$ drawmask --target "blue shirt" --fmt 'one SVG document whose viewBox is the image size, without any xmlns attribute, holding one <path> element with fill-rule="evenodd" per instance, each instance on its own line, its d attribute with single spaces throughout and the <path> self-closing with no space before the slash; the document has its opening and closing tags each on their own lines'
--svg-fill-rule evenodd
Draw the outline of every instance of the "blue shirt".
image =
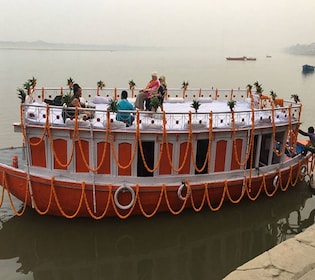
<svg viewBox="0 0 315 280">
<path fill-rule="evenodd" d="M 120 111 L 124 110 L 133 111 L 135 110 L 134 106 L 126 99 L 121 99 L 119 102 L 118 100 L 117 109 Z M 130 113 L 127 113 L 117 112 L 116 119 L 119 121 L 124 121 L 130 120 Z"/>
</svg>

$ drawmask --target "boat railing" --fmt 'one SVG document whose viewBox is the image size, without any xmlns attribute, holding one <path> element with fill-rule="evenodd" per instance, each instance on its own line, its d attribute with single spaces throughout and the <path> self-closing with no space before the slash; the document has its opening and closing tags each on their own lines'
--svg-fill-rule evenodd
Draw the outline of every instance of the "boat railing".
<svg viewBox="0 0 315 280">
<path fill-rule="evenodd" d="M 299 123 L 301 109 L 300 105 L 290 102 L 286 102 L 284 107 L 275 107 L 259 109 L 250 109 L 238 111 L 202 112 L 175 112 L 131 111 L 124 111 L 124 113 L 130 113 L 135 115 L 135 124 L 127 128 L 125 123 L 116 120 L 116 113 L 108 111 L 107 106 L 109 106 L 104 104 L 102 108 L 86 108 L 78 109 L 78 114 L 79 127 L 92 127 L 96 129 L 106 129 L 108 126 L 111 129 L 127 129 L 129 130 L 136 129 L 138 124 L 141 130 L 162 130 L 165 124 L 166 130 L 188 130 L 191 128 L 200 130 L 209 129 L 210 126 L 215 129 L 236 127 L 236 129 L 250 127 L 254 124 L 256 126 L 267 125 L 273 123 L 276 125 L 280 124 L 295 123 Z M 23 123 L 31 125 L 43 125 L 73 127 L 76 120 L 74 117 L 75 107 L 68 108 L 64 106 L 54 106 L 43 103 L 34 103 L 32 104 L 22 104 L 22 109 Z M 79 110 L 89 111 L 92 118 L 88 119 L 86 115 Z M 67 110 L 72 110 L 72 116 L 68 118 L 65 114 Z"/>
<path fill-rule="evenodd" d="M 165 100 L 172 98 L 180 98 L 189 100 L 198 99 L 226 100 L 244 100 L 249 97 L 249 92 L 245 89 L 218 89 L 211 87 L 213 88 L 189 88 L 185 89 L 173 88 L 168 88 L 167 93 Z M 106 98 L 119 99 L 121 94 L 122 90 L 126 90 L 128 93 L 128 98 L 135 98 L 139 92 L 140 88 L 105 88 L 101 89 L 93 88 L 83 88 L 82 96 L 85 100 L 92 101 L 97 96 L 101 96 Z M 53 100 L 56 96 L 71 93 L 70 89 L 61 87 L 57 88 L 44 87 L 42 88 L 36 88 L 33 94 L 34 100 L 38 102 L 43 101 L 46 99 Z"/>
</svg>

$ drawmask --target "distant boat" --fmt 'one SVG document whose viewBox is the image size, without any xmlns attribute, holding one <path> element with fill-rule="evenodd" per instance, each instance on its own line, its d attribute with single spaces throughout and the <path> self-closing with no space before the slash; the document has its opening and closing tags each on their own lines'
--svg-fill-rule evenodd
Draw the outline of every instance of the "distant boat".
<svg viewBox="0 0 315 280">
<path fill-rule="evenodd" d="M 246 60 L 251 61 L 255 61 L 256 59 L 257 58 L 243 56 L 241 57 L 227 57 L 226 60 L 241 61 L 248 61 Z"/>
<path fill-rule="evenodd" d="M 271 58 L 273 56 L 269 55 L 266 55 L 266 58 Z"/>
<path fill-rule="evenodd" d="M 315 66 L 311 66 L 311 65 L 306 64 L 302 66 L 302 71 L 303 73 L 307 73 L 314 72 Z"/>
</svg>

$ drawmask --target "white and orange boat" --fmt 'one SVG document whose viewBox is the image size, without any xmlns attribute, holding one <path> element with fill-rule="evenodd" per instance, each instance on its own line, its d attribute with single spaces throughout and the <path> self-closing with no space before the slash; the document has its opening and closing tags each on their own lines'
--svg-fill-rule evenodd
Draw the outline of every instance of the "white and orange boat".
<svg viewBox="0 0 315 280">
<path fill-rule="evenodd" d="M 226 57 L 226 60 L 233 61 L 256 61 L 256 58 L 253 57 L 249 57 L 244 56 L 240 57 Z"/>
<path fill-rule="evenodd" d="M 77 113 L 75 118 L 63 119 L 64 107 L 49 105 L 43 102 L 46 98 L 52 99 L 56 95 L 64 94 L 62 89 L 43 88 L 34 92 L 36 101 L 30 105 L 22 104 L 20 121 L 14 124 L 15 131 L 23 134 L 23 147 L 19 148 L 4 149 L 0 151 L 1 162 L 0 167 L 2 191 L 0 207 L 6 192 L 17 215 L 22 215 L 27 206 L 34 208 L 40 215 L 49 214 L 68 218 L 81 217 L 90 217 L 100 219 L 110 216 L 126 218 L 132 215 L 143 215 L 150 218 L 159 212 L 169 211 L 173 214 L 180 214 L 186 207 L 198 212 L 207 207 L 213 211 L 219 210 L 225 202 L 237 203 L 246 198 L 254 201 L 261 195 L 273 196 L 277 191 L 285 191 L 313 172 L 314 162 L 312 153 L 296 153 L 297 133 L 300 123 L 302 105 L 288 100 L 259 99 L 248 90 L 188 89 L 179 90 L 169 89 L 164 102 L 164 111 L 150 112 L 136 111 L 134 124 L 128 127 L 125 123 L 116 121 L 115 113 L 107 110 L 109 99 L 119 99 L 121 89 L 103 89 L 96 95 L 96 89 L 85 88 L 83 93 L 91 108 L 93 119 L 87 120 Z M 23 207 L 17 211 L 12 200 L 12 195 L 23 201 Z M 191 106 L 193 100 L 198 100 L 200 105 L 197 113 Z M 136 90 L 129 90 L 130 101 L 134 100 Z"/>
</svg>

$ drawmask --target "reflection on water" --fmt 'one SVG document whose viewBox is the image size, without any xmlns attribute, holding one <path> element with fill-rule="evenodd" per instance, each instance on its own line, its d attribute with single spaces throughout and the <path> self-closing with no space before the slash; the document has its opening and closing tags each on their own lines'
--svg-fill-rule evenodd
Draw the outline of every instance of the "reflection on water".
<svg viewBox="0 0 315 280">
<path fill-rule="evenodd" d="M 3 221 L 0 231 L 0 264 L 9 260 L 19 263 L 15 275 L 28 277 L 33 275 L 33 279 L 175 279 L 220 279 L 240 265 L 266 250 L 301 231 L 314 222 L 315 209 L 311 211 L 309 216 L 304 218 L 305 203 L 312 195 L 303 183 L 297 188 L 271 198 L 262 198 L 254 202 L 245 201 L 239 205 L 229 204 L 217 213 L 206 210 L 201 213 L 194 213 L 190 210 L 179 216 L 173 216 L 167 213 L 148 219 L 139 216 L 124 220 L 113 218 L 97 221 L 87 219 L 67 220 L 60 218 L 39 215 L 30 210 L 21 218 L 15 217 L 7 221 Z M 12 270 L 11 277 L 15 274 Z"/>
</svg>

